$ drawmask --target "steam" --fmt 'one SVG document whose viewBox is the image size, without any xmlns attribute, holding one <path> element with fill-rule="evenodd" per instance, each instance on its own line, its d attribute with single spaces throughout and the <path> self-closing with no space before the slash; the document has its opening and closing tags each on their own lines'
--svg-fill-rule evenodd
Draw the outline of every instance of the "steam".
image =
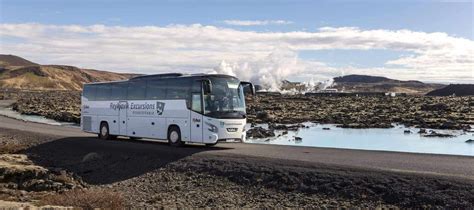
<svg viewBox="0 0 474 210">
<path fill-rule="evenodd" d="M 320 90 L 325 90 L 330 87 L 334 84 L 334 80 L 335 79 L 331 78 L 325 81 L 321 82 L 320 86 Z"/>
<path fill-rule="evenodd" d="M 235 76 L 241 80 L 245 81 L 249 81 L 255 84 L 261 85 L 264 91 L 277 91 L 286 94 L 297 94 L 322 90 L 324 90 L 332 86 L 334 82 L 332 78 L 325 80 L 317 80 L 312 76 L 309 81 L 302 82 L 298 84 L 288 84 L 282 85 L 282 82 L 290 77 L 303 73 L 314 72 L 321 66 L 314 65 L 310 65 L 299 59 L 296 53 L 292 50 L 279 48 L 265 57 L 251 61 L 229 62 L 224 60 L 215 68 L 213 73 L 224 74 Z"/>
<path fill-rule="evenodd" d="M 223 61 L 216 67 L 214 69 L 216 73 L 232 75 L 237 77 L 242 80 L 253 82 L 251 83 L 262 85 L 263 88 L 268 91 L 280 91 L 282 81 L 290 76 L 303 71 L 306 68 L 300 63 L 296 53 L 290 50 L 280 49 L 271 53 L 262 59 L 258 59 L 254 61 L 236 62 L 232 63 Z"/>
</svg>

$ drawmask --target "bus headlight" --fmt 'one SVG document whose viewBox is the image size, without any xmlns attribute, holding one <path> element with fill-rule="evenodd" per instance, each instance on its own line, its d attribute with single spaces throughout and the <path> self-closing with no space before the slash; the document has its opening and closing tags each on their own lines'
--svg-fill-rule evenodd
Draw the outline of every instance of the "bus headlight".
<svg viewBox="0 0 474 210">
<path fill-rule="evenodd" d="M 214 133 L 218 133 L 218 127 L 210 123 L 206 122 L 206 125 L 208 125 L 208 129 L 209 131 Z"/>
</svg>

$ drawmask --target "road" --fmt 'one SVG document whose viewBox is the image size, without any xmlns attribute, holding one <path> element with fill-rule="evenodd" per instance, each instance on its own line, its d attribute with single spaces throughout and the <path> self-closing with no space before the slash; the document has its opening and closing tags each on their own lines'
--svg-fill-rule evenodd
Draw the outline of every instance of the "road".
<svg viewBox="0 0 474 210">
<path fill-rule="evenodd" d="M 293 146 L 265 145 L 233 143 L 222 143 L 215 146 L 222 149 L 215 149 L 205 150 L 195 155 L 215 154 L 220 155 L 230 154 L 235 155 L 242 155 L 275 159 L 282 159 L 294 161 L 303 161 L 307 163 L 312 163 L 360 168 L 421 174 L 427 174 L 463 178 L 474 180 L 474 157 L 446 155 L 424 154 L 405 153 L 397 152 L 374 151 L 309 147 Z M 21 121 L 0 116 L 0 128 L 6 128 L 57 136 L 89 139 L 95 135 L 82 132 L 76 127 L 65 127 L 34 123 Z M 134 142 L 126 141 L 122 144 L 114 143 L 114 147 L 130 147 Z M 158 148 L 161 147 L 166 150 L 167 145 L 158 143 L 151 145 Z M 146 144 L 148 148 L 150 144 Z"/>
</svg>

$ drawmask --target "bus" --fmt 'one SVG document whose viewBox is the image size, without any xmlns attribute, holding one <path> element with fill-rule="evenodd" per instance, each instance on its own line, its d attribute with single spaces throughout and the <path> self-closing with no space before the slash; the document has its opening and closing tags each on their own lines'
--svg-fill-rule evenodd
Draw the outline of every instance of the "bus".
<svg viewBox="0 0 474 210">
<path fill-rule="evenodd" d="M 168 74 L 162 74 L 138 76 L 124 81 L 103 82 L 84 84 L 81 100 L 81 129 L 86 132 L 98 134 L 100 139 L 115 139 L 118 135 L 134 139 L 167 140 L 171 146 L 180 146 L 188 142 L 193 143 L 200 143 L 211 146 L 221 141 L 245 142 L 246 109 L 245 105 L 244 88 L 255 95 L 254 86 L 249 82 L 242 82 L 234 76 L 214 74 L 189 74 L 172 73 Z"/>
</svg>

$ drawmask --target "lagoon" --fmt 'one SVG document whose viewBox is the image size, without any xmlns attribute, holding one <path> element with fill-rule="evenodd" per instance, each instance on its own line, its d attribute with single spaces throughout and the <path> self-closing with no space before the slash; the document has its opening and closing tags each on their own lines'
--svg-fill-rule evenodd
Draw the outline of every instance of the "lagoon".
<svg viewBox="0 0 474 210">
<path fill-rule="evenodd" d="M 441 137 L 424 137 L 417 133 L 420 129 L 397 125 L 393 128 L 377 128 L 361 129 L 339 128 L 331 124 L 326 124 L 304 123 L 308 127 L 299 129 L 298 131 L 288 131 L 288 134 L 279 136 L 283 131 L 276 131 L 277 137 L 258 139 L 248 139 L 246 143 L 286 145 L 331 148 L 356 149 L 367 150 L 405 152 L 420 153 L 438 154 L 457 155 L 474 156 L 474 143 L 466 143 L 465 141 L 469 139 L 474 139 L 474 132 L 468 132 L 457 130 L 445 130 L 427 129 L 427 131 L 433 130 L 439 133 L 444 133 L 457 135 L 451 138 Z M 302 141 L 295 141 L 295 137 L 301 137 Z M 411 134 L 405 134 L 404 130 L 410 130 Z M 266 125 L 256 125 L 266 128 Z M 247 131 L 251 126 L 247 125 Z M 323 128 L 329 128 L 329 130 L 324 130 Z"/>
</svg>

